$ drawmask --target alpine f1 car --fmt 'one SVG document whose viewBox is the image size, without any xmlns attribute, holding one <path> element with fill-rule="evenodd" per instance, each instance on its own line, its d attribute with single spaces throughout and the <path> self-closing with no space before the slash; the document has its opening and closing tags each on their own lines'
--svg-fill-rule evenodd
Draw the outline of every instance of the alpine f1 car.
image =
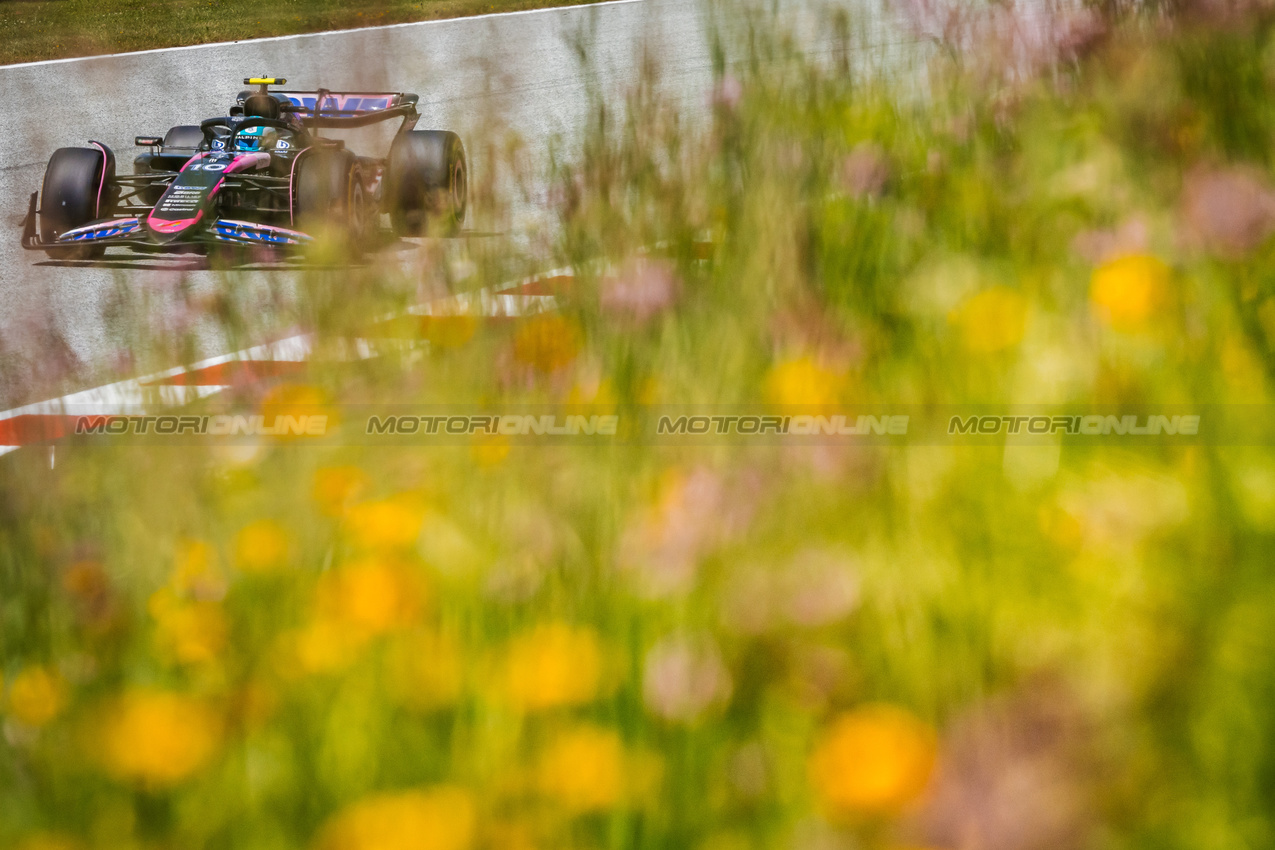
<svg viewBox="0 0 1275 850">
<path fill-rule="evenodd" d="M 467 163 L 461 139 L 451 131 L 413 129 L 419 118 L 416 93 L 271 91 L 269 86 L 286 84 L 286 79 L 250 78 L 243 83 L 258 88 L 241 92 L 229 115 L 171 128 L 165 136 L 137 136 L 134 143 L 150 151 L 135 158 L 133 176 L 117 175 L 115 154 L 102 142 L 56 150 L 48 163 L 40 192 L 31 194 L 21 244 L 59 258 L 99 258 L 108 246 L 125 246 L 141 251 L 198 250 L 216 245 L 303 247 L 321 233 L 339 232 L 356 249 L 374 239 L 386 213 L 394 232 L 401 235 L 449 234 L 462 226 L 467 206 Z M 357 128 L 402 118 L 385 158 L 357 156 L 342 141 L 321 137 L 321 131 Z"/>
</svg>

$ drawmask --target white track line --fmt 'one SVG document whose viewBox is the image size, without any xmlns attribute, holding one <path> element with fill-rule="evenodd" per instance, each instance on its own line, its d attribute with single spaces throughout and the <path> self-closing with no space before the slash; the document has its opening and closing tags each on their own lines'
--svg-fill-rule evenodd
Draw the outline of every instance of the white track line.
<svg viewBox="0 0 1275 850">
<path fill-rule="evenodd" d="M 37 66 L 90 61 L 108 58 L 127 57 L 159 53 L 185 51 L 244 44 L 258 44 L 360 32 L 370 32 L 453 23 L 459 21 L 468 21 L 566 11 L 643 2 L 643 0 L 603 0 L 603 2 L 561 6 L 552 6 L 536 9 L 489 13 L 449 18 L 443 18 L 386 25 L 304 33 L 227 42 L 209 43 L 115 53 L 28 62 L 0 66 L 0 71 Z"/>
</svg>

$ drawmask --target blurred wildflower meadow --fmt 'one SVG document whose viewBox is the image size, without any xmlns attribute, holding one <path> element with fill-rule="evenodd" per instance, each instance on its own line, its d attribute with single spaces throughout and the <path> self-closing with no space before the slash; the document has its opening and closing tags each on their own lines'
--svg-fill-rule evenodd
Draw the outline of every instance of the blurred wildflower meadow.
<svg viewBox="0 0 1275 850">
<path fill-rule="evenodd" d="M 690 850 L 1032 850 L 1048 848 L 1263 848 L 1275 845 L 1275 464 L 1271 446 L 962 445 L 520 445 L 491 438 L 431 447 L 364 447 L 281 439 L 255 446 L 67 446 L 6 456 L 0 484 L 0 846 L 31 850 L 512 850 L 670 848 Z M 622 103 L 597 101 L 582 150 L 554 150 L 548 197 L 554 219 L 525 240 L 425 246 L 431 259 L 415 277 L 376 264 L 306 268 L 276 305 L 317 336 L 305 378 L 230 390 L 242 411 L 280 404 L 586 404 L 617 411 L 670 403 L 790 405 L 998 403 L 1266 404 L 1275 365 L 1275 11 L 1265 1 L 1066 5 L 912 2 L 890 7 L 927 50 L 907 68 L 859 59 L 854 16 L 830 9 L 825 32 L 845 49 L 803 56 L 774 17 L 726 7 L 747 37 L 721 40 L 713 101 L 690 105 L 661 95 L 657 49 Z M 427 295 L 567 266 L 577 275 L 557 312 L 499 323 L 464 317 L 422 324 L 366 360 L 335 357 L 362 325 Z M 500 222 L 512 192 L 543 185 L 513 132 L 470 139 L 476 215 Z M 229 270 L 221 293 L 196 308 L 247 338 L 259 306 L 244 301 Z M 137 309 L 135 346 L 181 353 L 180 329 L 150 329 Z"/>
</svg>

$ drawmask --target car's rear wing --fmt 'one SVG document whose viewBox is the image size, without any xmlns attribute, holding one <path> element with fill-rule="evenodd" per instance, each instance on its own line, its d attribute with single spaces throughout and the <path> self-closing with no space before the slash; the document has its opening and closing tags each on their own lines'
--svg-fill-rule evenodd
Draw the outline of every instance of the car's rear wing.
<svg viewBox="0 0 1275 850">
<path fill-rule="evenodd" d="M 419 95 L 397 92 L 339 92 L 320 90 L 316 91 L 271 91 L 270 95 L 291 105 L 288 111 L 306 117 L 356 117 L 409 105 L 415 106 L 419 99 Z M 239 93 L 238 101 L 241 105 L 253 92 L 249 90 Z"/>
<path fill-rule="evenodd" d="M 292 111 L 310 117 L 326 116 L 343 117 L 363 115 L 410 104 L 414 106 L 418 100 L 418 95 L 393 92 L 334 92 L 322 91 L 308 92 L 274 91 L 274 96 L 285 98 L 292 104 Z"/>
<path fill-rule="evenodd" d="M 397 92 L 339 92 L 319 90 L 315 91 L 270 91 L 271 95 L 283 102 L 285 111 L 299 116 L 304 125 L 311 128 L 352 128 L 400 117 L 405 119 L 405 124 L 414 125 L 419 116 L 416 109 L 419 95 Z M 253 92 L 240 92 L 239 101 L 241 105 Z"/>
</svg>

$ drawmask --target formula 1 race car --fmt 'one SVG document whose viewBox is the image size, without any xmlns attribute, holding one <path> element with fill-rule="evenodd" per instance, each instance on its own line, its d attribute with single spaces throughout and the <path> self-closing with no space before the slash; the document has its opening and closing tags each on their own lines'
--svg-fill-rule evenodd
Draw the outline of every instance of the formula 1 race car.
<svg viewBox="0 0 1275 850">
<path fill-rule="evenodd" d="M 271 91 L 268 86 L 287 84 L 285 79 L 251 78 L 243 82 L 259 88 L 241 92 L 229 115 L 170 129 L 165 136 L 138 136 L 134 143 L 150 150 L 135 159 L 133 176 L 116 175 L 114 153 L 103 143 L 55 150 L 48 164 L 40 192 L 31 194 L 21 244 L 59 258 L 81 259 L 101 257 L 107 246 L 120 245 L 143 251 L 203 250 L 214 245 L 304 247 L 320 233 L 341 235 L 356 252 L 379 234 L 382 214 L 387 214 L 396 235 L 449 235 L 459 230 L 466 213 L 468 189 L 466 156 L 459 136 L 447 130 L 416 130 L 418 95 L 401 93 Z M 401 117 L 386 158 L 356 156 L 342 141 L 320 137 L 320 130 L 357 128 Z"/>
</svg>

